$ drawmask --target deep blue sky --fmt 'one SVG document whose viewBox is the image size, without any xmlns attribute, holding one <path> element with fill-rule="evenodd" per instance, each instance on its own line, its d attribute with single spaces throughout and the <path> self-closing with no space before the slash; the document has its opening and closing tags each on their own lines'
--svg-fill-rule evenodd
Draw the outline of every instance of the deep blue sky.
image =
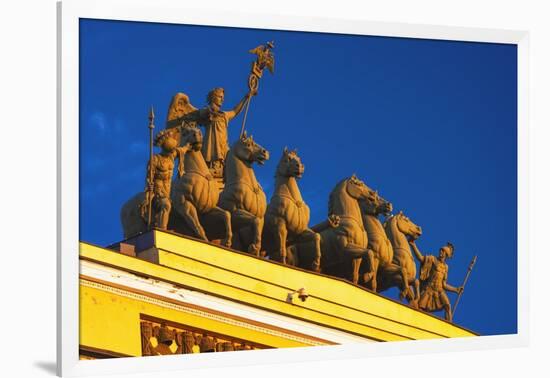
<svg viewBox="0 0 550 378">
<path fill-rule="evenodd" d="M 207 91 L 220 85 L 226 89 L 225 108 L 232 108 L 247 91 L 246 82 L 253 57 L 246 51 L 270 40 L 276 41 L 276 73 L 272 76 L 266 72 L 260 84 L 260 93 L 252 100 L 246 128 L 271 154 L 271 161 L 255 171 L 269 198 L 272 192 L 275 168 L 284 146 L 297 149 L 307 169 L 300 185 L 305 200 L 311 208 L 311 225 L 326 218 L 328 194 L 340 179 L 355 173 L 423 228 L 424 233 L 417 243 L 423 253 L 436 253 L 441 245 L 450 240 L 456 245 L 455 258 L 449 261 L 449 282 L 457 286 L 461 283 L 473 254 L 480 256 L 455 316 L 455 322 L 485 335 L 517 333 L 517 48 L 511 45 L 209 27 L 88 20 L 80 22 L 80 239 L 106 246 L 123 238 L 118 213 L 125 200 L 143 189 L 148 151 L 147 113 L 150 105 L 155 106 L 157 131 L 163 127 L 170 99 L 177 92 L 187 93 L 195 107 L 204 107 Z M 230 124 L 230 142 L 238 137 L 242 114 Z"/>
</svg>

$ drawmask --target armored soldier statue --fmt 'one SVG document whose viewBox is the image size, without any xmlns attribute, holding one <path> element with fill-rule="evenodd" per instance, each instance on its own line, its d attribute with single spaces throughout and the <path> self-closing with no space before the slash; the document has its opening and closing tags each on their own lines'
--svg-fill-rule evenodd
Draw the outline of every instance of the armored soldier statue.
<svg viewBox="0 0 550 378">
<path fill-rule="evenodd" d="M 170 192 L 173 172 L 175 164 L 175 159 L 179 159 L 178 171 L 179 176 L 183 175 L 183 155 L 191 148 L 189 142 L 182 147 L 178 147 L 179 134 L 178 129 L 166 129 L 159 132 L 153 144 L 161 148 L 161 152 L 157 154 L 153 155 L 147 166 L 146 193 L 145 201 L 141 206 L 141 214 L 144 220 L 148 218 L 146 215 L 151 210 L 152 225 L 160 229 L 166 229 L 168 224 L 169 217 L 171 209 Z"/>
<path fill-rule="evenodd" d="M 413 239 L 409 241 L 415 256 L 421 264 L 420 281 L 421 289 L 420 298 L 418 302 L 419 309 L 429 312 L 444 310 L 446 320 L 452 321 L 452 315 L 451 306 L 446 291 L 454 292 L 459 294 L 463 291 L 463 287 L 454 287 L 447 283 L 448 267 L 445 259 L 452 258 L 454 251 L 454 247 L 450 242 L 440 248 L 439 252 L 439 256 L 429 255 L 422 255 Z"/>
</svg>

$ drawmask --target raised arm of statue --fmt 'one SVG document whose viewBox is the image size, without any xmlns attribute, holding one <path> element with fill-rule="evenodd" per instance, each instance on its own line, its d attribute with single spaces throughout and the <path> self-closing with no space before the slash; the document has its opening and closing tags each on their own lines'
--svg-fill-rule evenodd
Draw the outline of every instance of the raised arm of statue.
<svg viewBox="0 0 550 378">
<path fill-rule="evenodd" d="M 410 240 L 409 243 L 411 246 L 415 256 L 419 261 L 421 263 L 423 263 L 425 258 L 424 257 L 419 250 L 414 240 Z"/>
<path fill-rule="evenodd" d="M 230 120 L 239 115 L 242 110 L 243 110 L 244 106 L 251 96 L 255 95 L 258 91 L 252 91 L 247 93 L 237 105 L 231 110 L 226 112 L 228 119 L 229 120 Z"/>
</svg>

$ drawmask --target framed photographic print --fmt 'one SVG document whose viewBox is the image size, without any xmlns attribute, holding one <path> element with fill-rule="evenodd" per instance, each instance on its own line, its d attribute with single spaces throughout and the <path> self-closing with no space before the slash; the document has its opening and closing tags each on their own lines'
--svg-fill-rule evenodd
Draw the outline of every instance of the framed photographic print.
<svg viewBox="0 0 550 378">
<path fill-rule="evenodd" d="M 173 3 L 171 7 L 113 1 L 107 5 L 84 1 L 59 4 L 59 192 L 60 196 L 58 270 L 58 374 L 68 375 L 140 372 L 247 364 L 250 360 L 265 363 L 524 345 L 527 337 L 526 270 L 526 66 L 527 33 L 521 32 L 318 19 L 189 10 Z"/>
</svg>

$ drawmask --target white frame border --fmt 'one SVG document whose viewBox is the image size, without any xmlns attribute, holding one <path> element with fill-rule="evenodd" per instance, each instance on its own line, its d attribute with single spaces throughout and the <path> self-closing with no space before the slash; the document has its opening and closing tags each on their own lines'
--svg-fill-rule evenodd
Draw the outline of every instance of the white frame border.
<svg viewBox="0 0 550 378">
<path fill-rule="evenodd" d="M 372 357 L 392 355 L 477 350 L 527 346 L 529 340 L 528 223 L 529 189 L 528 162 L 528 60 L 529 38 L 528 31 L 519 31 L 408 24 L 291 16 L 270 14 L 189 9 L 174 0 L 158 0 L 154 2 L 143 0 L 112 0 L 108 2 L 91 1 L 66 1 L 57 3 L 58 20 L 57 109 L 57 201 L 58 205 L 57 220 L 57 375 L 67 376 L 178 371 L 186 369 L 251 365 L 250 356 L 246 353 L 224 353 L 190 356 L 186 359 L 179 356 L 165 356 L 161 358 L 130 358 L 84 361 L 79 361 L 79 291 L 78 287 L 79 263 L 78 257 L 79 213 L 79 126 L 79 95 L 79 18 L 88 18 L 236 27 L 349 34 L 516 44 L 518 48 L 518 333 L 514 335 L 488 336 L 473 338 L 367 344 L 308 348 L 288 349 L 254 351 L 254 364 L 290 363 L 304 361 Z"/>
</svg>

